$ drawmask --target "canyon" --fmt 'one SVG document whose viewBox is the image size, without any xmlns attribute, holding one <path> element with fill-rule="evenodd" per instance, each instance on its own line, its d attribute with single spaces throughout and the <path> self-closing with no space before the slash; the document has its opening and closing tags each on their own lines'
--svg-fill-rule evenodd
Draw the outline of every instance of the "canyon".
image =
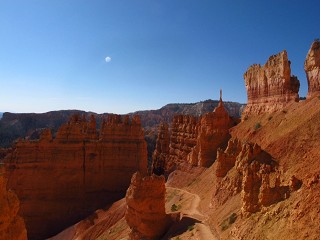
<svg viewBox="0 0 320 240">
<path fill-rule="evenodd" d="M 315 40 L 306 56 L 305 67 L 309 86 L 307 99 L 300 102 L 298 93 L 300 84 L 296 76 L 291 75 L 290 62 L 285 50 L 269 58 L 265 65 L 251 65 L 243 76 L 249 103 L 244 107 L 241 119 L 231 116 L 220 92 L 220 99 L 210 111 L 193 115 L 186 111 L 173 116 L 162 113 L 166 120 L 151 120 L 158 123 L 144 130 L 149 130 L 159 124 L 158 130 L 153 131 L 157 137 L 150 170 L 147 170 L 147 147 L 141 119 L 137 117 L 113 115 L 99 119 L 100 129 L 95 115 L 87 116 L 74 115 L 67 123 L 62 124 L 56 134 L 48 129 L 41 130 L 39 140 L 20 139 L 12 149 L 1 149 L 0 154 L 5 157 L 6 173 L 9 188 L 13 189 L 19 198 L 21 207 L 20 215 L 25 219 L 29 239 L 40 239 L 50 232 L 50 236 L 68 226 L 65 230 L 51 238 L 55 240 L 98 239 L 253 239 L 317 239 L 320 235 L 319 218 L 320 180 L 320 114 L 318 56 L 319 41 Z M 48 222 L 54 230 L 45 229 L 43 222 Z"/>
<path fill-rule="evenodd" d="M 129 116 L 123 117 L 119 115 L 109 115 L 107 119 L 103 120 L 99 134 L 96 129 L 96 121 L 93 115 L 87 120 L 79 115 L 75 115 L 58 129 L 55 139 L 49 129 L 43 130 L 39 140 L 19 140 L 11 154 L 7 155 L 4 160 L 7 168 L 8 186 L 15 191 L 21 202 L 21 211 L 26 223 L 29 239 L 44 239 L 57 233 L 67 226 L 75 223 L 98 209 L 123 197 L 130 183 L 131 176 L 134 172 L 139 171 L 146 175 L 147 169 L 147 149 L 139 116 L 134 116 L 131 120 Z"/>
</svg>

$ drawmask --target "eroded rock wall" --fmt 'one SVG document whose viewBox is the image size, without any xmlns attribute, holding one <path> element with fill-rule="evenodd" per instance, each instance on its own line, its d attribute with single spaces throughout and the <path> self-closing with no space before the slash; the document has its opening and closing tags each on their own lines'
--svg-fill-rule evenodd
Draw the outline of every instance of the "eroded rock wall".
<svg viewBox="0 0 320 240">
<path fill-rule="evenodd" d="M 164 174 L 165 168 L 165 163 L 166 159 L 169 155 L 169 147 L 170 141 L 169 128 L 167 123 L 161 123 L 159 127 L 155 150 L 152 157 L 152 172 L 157 175 L 161 175 Z"/>
<path fill-rule="evenodd" d="M 312 44 L 308 53 L 304 64 L 304 68 L 306 72 L 308 84 L 308 93 L 307 97 L 309 98 L 315 95 L 319 95 L 320 93 L 320 42 L 319 40 L 315 40 Z"/>
<path fill-rule="evenodd" d="M 227 149 L 225 151 L 219 150 L 216 165 L 216 175 L 218 179 L 212 199 L 212 206 L 218 206 L 223 204 L 232 196 L 241 193 L 242 207 L 242 212 L 244 215 L 260 211 L 262 207 L 266 207 L 290 197 L 290 192 L 295 191 L 300 188 L 302 182 L 293 176 L 287 184 L 282 183 L 281 172 L 279 171 L 277 162 L 268 153 L 264 151 L 256 144 L 246 143 L 242 143 L 237 139 L 230 139 Z"/>
<path fill-rule="evenodd" d="M 225 147 L 230 137 L 229 133 L 229 129 L 233 126 L 234 123 L 225 109 L 221 98 L 219 105 L 215 108 L 213 112 L 205 114 L 201 119 L 199 127 L 196 146 L 192 150 L 192 151 L 188 156 L 188 162 L 195 166 L 208 167 L 212 165 L 216 158 L 218 148 Z"/>
<path fill-rule="evenodd" d="M 148 240 L 159 239 L 165 232 L 170 222 L 170 218 L 165 211 L 165 177 L 156 175 L 148 176 L 144 176 L 137 172 L 132 177 L 130 186 L 127 191 L 126 198 L 127 208 L 125 218 L 132 231 L 130 234 L 130 239 L 135 240 L 145 239 Z"/>
<path fill-rule="evenodd" d="M 173 171 L 178 167 L 186 164 L 201 167 L 210 167 L 216 158 L 218 148 L 225 148 L 230 137 L 229 133 L 229 129 L 236 124 L 236 121 L 231 118 L 225 108 L 221 98 L 220 97 L 220 102 L 213 112 L 205 114 L 199 118 L 187 115 L 178 115 L 174 117 L 171 127 L 171 131 L 167 137 L 168 130 L 161 125 L 159 130 L 159 134 L 157 142 L 157 148 L 154 154 L 153 165 L 160 167 L 162 173 L 167 175 Z M 152 171 L 155 173 L 159 172 L 154 166 Z M 167 144 L 168 138 L 170 142 L 168 151 Z"/>
<path fill-rule="evenodd" d="M 132 175 L 135 171 L 147 172 L 147 153 L 145 140 L 139 117 L 133 117 L 130 121 L 129 117 L 122 117 L 118 115 L 109 115 L 107 120 L 103 120 L 100 132 L 96 132 L 96 124 L 93 116 L 89 121 L 76 114 L 68 123 L 62 125 L 57 133 L 56 138 L 52 138 L 50 130 L 45 130 L 38 141 L 27 141 L 21 140 L 17 143 L 14 151 L 5 158 L 6 163 L 9 187 L 15 190 L 21 201 L 21 210 L 27 226 L 29 239 L 43 239 L 56 233 L 87 216 L 95 210 L 124 196 Z"/>
<path fill-rule="evenodd" d="M 165 161 L 165 172 L 168 173 L 174 171 L 179 164 L 187 162 L 187 155 L 191 152 L 193 147 L 197 144 L 198 131 L 199 127 L 199 118 L 187 115 L 178 115 L 174 117 L 171 127 L 170 140 L 169 151 L 169 155 Z"/>
<path fill-rule="evenodd" d="M 27 240 L 27 234 L 25 225 L 24 221 L 18 214 L 19 209 L 20 205 L 19 200 L 14 192 L 10 190 L 7 190 L 7 181 L 4 175 L 5 171 L 3 165 L 0 165 L 0 239 L 9 240 Z"/>
<path fill-rule="evenodd" d="M 287 53 L 285 50 L 275 55 L 271 56 L 266 63 L 262 66 L 259 64 L 255 64 L 249 67 L 244 76 L 248 99 L 248 102 L 242 116 L 243 118 L 252 114 L 256 115 L 261 113 L 278 111 L 284 108 L 289 102 L 298 101 L 299 97 L 298 93 L 300 85 L 300 83 L 296 76 L 291 76 L 290 60 L 289 62 Z"/>
</svg>

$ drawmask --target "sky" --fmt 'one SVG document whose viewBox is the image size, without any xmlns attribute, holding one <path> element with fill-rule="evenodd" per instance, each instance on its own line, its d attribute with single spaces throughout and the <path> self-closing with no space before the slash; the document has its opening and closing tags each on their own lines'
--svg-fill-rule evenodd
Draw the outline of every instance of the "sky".
<svg viewBox="0 0 320 240">
<path fill-rule="evenodd" d="M 291 63 L 291 73 L 297 76 L 300 81 L 300 96 L 305 96 L 307 92 L 307 83 L 303 65 L 307 53 L 313 40 L 320 37 L 320 0 L 299 1 L 291 0 L 248 1 L 214 0 L 43 0 L 0 0 L 0 112 L 43 112 L 67 109 L 76 109 L 101 113 L 110 112 L 123 114 L 139 110 L 157 109 L 169 103 L 189 103 L 219 98 L 219 89 L 223 89 L 223 100 L 246 103 L 247 99 L 243 76 L 248 67 L 255 63 L 264 64 L 270 56 L 286 49 Z"/>
</svg>

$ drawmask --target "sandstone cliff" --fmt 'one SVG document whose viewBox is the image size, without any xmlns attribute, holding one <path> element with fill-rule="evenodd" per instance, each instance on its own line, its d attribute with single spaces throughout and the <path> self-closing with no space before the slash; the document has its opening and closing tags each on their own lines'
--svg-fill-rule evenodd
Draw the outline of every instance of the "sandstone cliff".
<svg viewBox="0 0 320 240">
<path fill-rule="evenodd" d="M 162 146 L 164 142 L 163 136 L 167 134 L 167 129 L 164 129 L 162 125 L 159 130 L 159 133 L 156 150 L 153 156 L 153 173 L 159 172 L 164 173 L 167 175 L 182 165 L 189 164 L 193 166 L 206 167 L 211 166 L 215 159 L 218 148 L 225 147 L 230 137 L 229 133 L 229 129 L 236 124 L 235 120 L 231 119 L 225 108 L 221 98 L 219 104 L 213 112 L 205 114 L 199 118 L 187 115 L 176 115 L 173 120 L 171 127 L 170 137 L 165 137 L 165 142 L 169 140 L 169 152 L 166 144 L 164 149 Z"/>
<path fill-rule="evenodd" d="M 27 240 L 27 234 L 25 224 L 23 219 L 18 215 L 19 207 L 19 200 L 14 192 L 10 190 L 7 190 L 7 181 L 4 176 L 5 170 L 2 164 L 0 166 L 0 239 L 7 240 Z"/>
<path fill-rule="evenodd" d="M 304 68 L 306 72 L 308 84 L 308 93 L 307 98 L 311 97 L 315 95 L 319 95 L 320 93 L 320 42 L 319 40 L 315 40 L 312 44 L 308 53 L 304 64 Z"/>
<path fill-rule="evenodd" d="M 298 101 L 298 93 L 300 85 L 299 81 L 296 76 L 291 76 L 290 62 L 287 56 L 287 52 L 284 50 L 278 54 L 271 56 L 263 66 L 256 64 L 250 66 L 244 75 L 245 82 L 248 98 L 248 103 L 243 113 L 243 117 L 254 114 L 255 115 L 266 112 L 274 112 L 282 109 L 290 102 Z"/>
<path fill-rule="evenodd" d="M 169 148 L 170 138 L 169 133 L 168 124 L 164 123 L 162 123 L 159 127 L 155 150 L 152 157 L 152 164 L 151 168 L 153 172 L 157 175 L 161 175 L 164 174 L 165 164 L 166 158 L 168 157 L 169 153 Z"/>
<path fill-rule="evenodd" d="M 29 239 L 42 239 L 52 235 L 87 216 L 95 210 L 124 196 L 126 190 L 129 185 L 132 174 L 138 170 L 145 174 L 147 170 L 147 156 L 145 140 L 139 117 L 135 116 L 131 119 L 117 115 L 109 115 L 107 120 L 103 120 L 100 132 L 97 132 L 95 119 L 92 115 L 89 121 L 79 115 L 74 115 L 69 122 L 60 127 L 55 138 L 53 138 L 50 130 L 44 130 L 39 140 L 33 141 L 19 140 L 13 152 L 6 157 L 6 162 L 9 187 L 15 190 L 21 201 L 21 211 L 26 221 Z"/>
<path fill-rule="evenodd" d="M 188 156 L 188 162 L 195 166 L 208 167 L 215 161 L 218 148 L 225 147 L 230 137 L 229 133 L 229 129 L 235 124 L 225 109 L 221 97 L 220 98 L 219 106 L 215 108 L 213 112 L 205 114 L 201 119 L 199 128 L 198 133 L 196 146 L 192 150 L 192 151 Z"/>
<path fill-rule="evenodd" d="M 198 122 L 198 118 L 192 116 L 186 115 L 178 115 L 174 117 L 171 127 L 169 153 L 165 161 L 165 173 L 169 173 L 176 169 L 179 164 L 186 163 L 188 154 L 192 151 L 192 148 L 196 145 L 197 141 L 198 131 L 199 126 Z"/>
<path fill-rule="evenodd" d="M 165 177 L 153 175 L 144 177 L 138 172 L 132 176 L 130 188 L 129 186 L 126 196 L 127 208 L 125 216 L 127 222 L 131 229 L 130 239 L 135 240 L 145 239 L 147 240 L 158 239 L 164 234 L 170 223 L 170 218 L 165 211 Z"/>
</svg>

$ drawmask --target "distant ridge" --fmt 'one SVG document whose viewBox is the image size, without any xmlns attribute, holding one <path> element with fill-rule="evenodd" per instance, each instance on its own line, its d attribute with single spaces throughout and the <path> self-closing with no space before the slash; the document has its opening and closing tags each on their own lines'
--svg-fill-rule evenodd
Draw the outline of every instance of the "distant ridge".
<svg viewBox="0 0 320 240">
<path fill-rule="evenodd" d="M 67 122 L 72 115 L 77 114 L 83 115 L 87 118 L 92 114 L 96 116 L 98 129 L 100 126 L 102 118 L 107 116 L 109 113 L 98 114 L 93 112 L 89 112 L 77 110 L 61 110 L 59 111 L 52 111 L 44 113 L 14 113 L 4 112 L 0 121 L 0 147 L 10 147 L 15 140 L 21 137 L 24 138 L 35 139 L 39 137 L 40 131 L 44 128 L 50 128 L 54 136 L 61 124 Z M 145 131 L 145 137 L 148 144 L 148 157 L 150 160 L 155 144 L 158 125 L 162 122 L 166 122 L 170 124 L 175 114 L 179 114 L 199 116 L 212 111 L 218 105 L 219 101 L 211 99 L 194 103 L 170 103 L 157 110 L 151 110 L 137 111 L 132 113 L 128 113 L 128 115 L 140 115 L 142 125 Z M 239 118 L 245 105 L 240 103 L 227 101 L 223 104 L 231 116 Z"/>
</svg>

